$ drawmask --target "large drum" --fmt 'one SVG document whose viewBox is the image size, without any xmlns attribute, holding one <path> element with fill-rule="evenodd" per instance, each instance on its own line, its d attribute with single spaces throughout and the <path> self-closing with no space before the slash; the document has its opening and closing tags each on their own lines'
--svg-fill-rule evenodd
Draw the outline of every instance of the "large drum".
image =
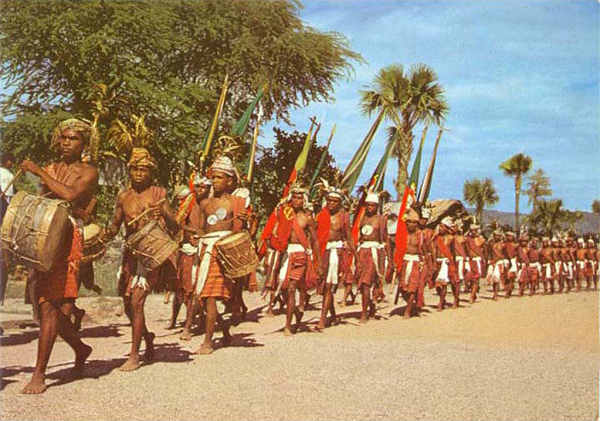
<svg viewBox="0 0 600 421">
<path fill-rule="evenodd" d="M 69 237 L 72 232 L 72 225 L 69 219 L 69 205 L 67 201 L 46 198 L 21 191 L 13 197 L 8 207 L 1 227 L 0 236 L 2 247 L 12 253 L 23 264 L 31 268 L 44 272 L 49 271 L 56 260 L 60 255 L 65 253 Z"/>
<path fill-rule="evenodd" d="M 214 246 L 217 252 L 217 258 L 222 268 L 224 275 L 231 279 L 243 277 L 255 271 L 258 265 L 258 257 L 248 231 L 242 231 L 242 232 L 231 234 L 216 242 Z"/>
<path fill-rule="evenodd" d="M 141 263 L 146 269 L 151 270 L 155 269 L 165 262 L 170 256 L 178 250 L 179 246 L 160 226 L 156 221 L 151 221 L 142 228 L 127 239 L 126 246 L 134 255 L 140 259 Z"/>
<path fill-rule="evenodd" d="M 84 239 L 82 263 L 91 262 L 101 257 L 105 254 L 106 250 L 105 244 L 101 242 L 101 240 L 103 229 L 98 225 L 93 223 L 83 227 L 83 241 Z"/>
</svg>

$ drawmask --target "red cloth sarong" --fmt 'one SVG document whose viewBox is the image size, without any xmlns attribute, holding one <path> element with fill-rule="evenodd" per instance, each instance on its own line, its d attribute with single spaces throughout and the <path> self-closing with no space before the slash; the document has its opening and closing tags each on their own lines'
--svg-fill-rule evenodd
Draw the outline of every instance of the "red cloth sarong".
<svg viewBox="0 0 600 421">
<path fill-rule="evenodd" d="M 411 271 L 407 274 L 408 267 L 410 262 L 405 259 L 403 259 L 401 268 L 399 276 L 400 287 L 405 291 L 412 293 L 417 292 L 421 284 L 422 278 L 422 274 L 419 268 L 419 261 L 413 261 Z"/>
<path fill-rule="evenodd" d="M 385 254 L 385 249 L 376 249 L 379 269 L 376 266 L 373 257 L 372 252 L 370 248 L 360 248 L 358 251 L 358 255 L 359 265 L 361 269 L 361 273 L 357 275 L 359 289 L 362 285 L 371 286 L 379 284 L 379 273 L 383 274 L 384 270 Z"/>
<path fill-rule="evenodd" d="M 37 280 L 36 285 L 36 294 L 38 298 L 38 303 L 53 300 L 68 298 L 77 298 L 78 294 L 78 281 L 80 262 L 83 255 L 83 237 L 81 229 L 77 224 L 73 222 L 73 229 L 71 239 L 71 244 L 68 256 L 55 263 L 49 272 L 40 272 L 36 271 L 35 275 Z"/>
<path fill-rule="evenodd" d="M 133 290 L 132 283 L 137 272 L 137 258 L 128 250 L 124 250 L 123 258 L 118 286 L 118 291 L 120 296 L 130 296 Z M 160 271 L 161 267 L 159 267 L 147 273 L 145 277 L 148 285 L 148 289 L 151 290 L 157 285 L 159 281 Z"/>
<path fill-rule="evenodd" d="M 216 254 L 212 254 L 210 258 L 210 265 L 209 265 L 207 278 L 200 294 L 200 298 L 219 298 L 227 300 L 231 297 L 232 285 L 232 281 L 224 277 L 217 259 Z M 199 255 L 203 255 L 202 251 Z"/>
<path fill-rule="evenodd" d="M 177 269 L 177 282 L 175 290 L 183 290 L 185 296 L 191 295 L 194 291 L 195 286 L 192 277 L 192 269 L 195 259 L 195 255 L 189 255 L 180 251 L 178 258 Z"/>
</svg>

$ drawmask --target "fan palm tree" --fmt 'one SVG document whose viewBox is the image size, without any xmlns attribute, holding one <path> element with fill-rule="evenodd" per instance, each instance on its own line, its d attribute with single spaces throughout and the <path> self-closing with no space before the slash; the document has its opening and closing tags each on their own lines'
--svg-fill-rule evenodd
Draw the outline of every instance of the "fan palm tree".
<svg viewBox="0 0 600 421">
<path fill-rule="evenodd" d="M 520 229 L 519 220 L 519 203 L 522 184 L 522 178 L 530 169 L 532 165 L 532 159 L 528 156 L 520 153 L 513 156 L 507 160 L 501 163 L 499 167 L 507 176 L 514 177 L 515 181 L 515 219 L 517 233 Z"/>
<path fill-rule="evenodd" d="M 558 199 L 553 200 L 540 200 L 537 207 L 535 209 L 530 215 L 529 220 L 531 224 L 537 227 L 540 227 L 545 234 L 549 236 L 555 231 L 560 228 L 561 223 L 565 217 L 565 212 L 562 206 L 562 200 Z"/>
<path fill-rule="evenodd" d="M 528 205 L 532 206 L 532 211 L 536 209 L 537 204 L 541 197 L 548 196 L 552 196 L 552 190 L 550 186 L 550 180 L 549 178 L 542 169 L 538 169 L 532 174 L 528 178 L 528 187 L 525 191 L 529 199 L 528 201 Z"/>
<path fill-rule="evenodd" d="M 428 66 L 423 64 L 413 65 L 406 74 L 402 65 L 394 64 L 381 69 L 368 89 L 361 92 L 361 108 L 364 113 L 370 116 L 373 112 L 378 112 L 377 125 L 383 120 L 391 120 L 393 127 L 388 130 L 388 142 L 395 142 L 394 154 L 398 160 L 398 174 L 396 187 L 399 193 L 404 187 L 408 174 L 408 165 L 412 151 L 413 135 L 413 128 L 420 122 L 440 124 L 445 118 L 448 108 L 441 85 L 437 81 L 437 74 Z"/>
<path fill-rule="evenodd" d="M 594 214 L 599 215 L 600 215 L 600 200 L 594 200 L 592 203 L 592 210 Z"/>
<path fill-rule="evenodd" d="M 477 218 L 480 224 L 482 221 L 482 214 L 485 207 L 496 204 L 499 200 L 499 197 L 491 179 L 489 178 L 482 179 L 476 179 L 466 180 L 463 187 L 463 197 L 466 202 L 473 206 L 475 206 Z"/>
</svg>

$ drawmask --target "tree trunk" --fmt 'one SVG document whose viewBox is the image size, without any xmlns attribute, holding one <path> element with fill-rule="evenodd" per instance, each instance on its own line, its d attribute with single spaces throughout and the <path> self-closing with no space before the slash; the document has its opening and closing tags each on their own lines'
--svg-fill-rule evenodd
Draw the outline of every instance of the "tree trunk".
<svg viewBox="0 0 600 421">
<path fill-rule="evenodd" d="M 520 197 L 521 179 L 520 175 L 515 176 L 515 225 L 516 233 L 520 233 L 519 216 L 519 201 Z"/>
<path fill-rule="evenodd" d="M 482 216 L 483 212 L 483 206 L 477 206 L 476 212 L 477 214 L 478 224 L 482 226 L 483 226 Z"/>
<path fill-rule="evenodd" d="M 401 198 L 408 179 L 408 166 L 412 152 L 413 147 L 412 142 L 412 133 L 410 132 L 403 132 L 398 140 L 398 144 L 395 149 L 397 154 L 398 168 L 396 183 L 396 189 L 399 198 Z"/>
</svg>

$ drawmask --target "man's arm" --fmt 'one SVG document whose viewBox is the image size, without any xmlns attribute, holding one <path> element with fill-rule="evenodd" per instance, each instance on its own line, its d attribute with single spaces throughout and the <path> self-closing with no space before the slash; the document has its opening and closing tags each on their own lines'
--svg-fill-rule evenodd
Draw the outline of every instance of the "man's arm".
<svg viewBox="0 0 600 421">
<path fill-rule="evenodd" d="M 39 177 L 46 188 L 60 198 L 71 202 L 75 201 L 85 194 L 94 189 L 98 182 L 98 173 L 97 169 L 91 166 L 85 166 L 78 178 L 74 182 L 72 186 L 68 186 L 58 181 L 32 161 L 26 160 L 20 164 L 23 171 L 29 172 Z"/>
<path fill-rule="evenodd" d="M 124 194 L 123 192 L 118 195 L 117 200 L 110 225 L 106 227 L 103 237 L 102 241 L 105 242 L 112 240 L 118 232 L 124 220 L 124 213 L 122 203 Z"/>
</svg>

